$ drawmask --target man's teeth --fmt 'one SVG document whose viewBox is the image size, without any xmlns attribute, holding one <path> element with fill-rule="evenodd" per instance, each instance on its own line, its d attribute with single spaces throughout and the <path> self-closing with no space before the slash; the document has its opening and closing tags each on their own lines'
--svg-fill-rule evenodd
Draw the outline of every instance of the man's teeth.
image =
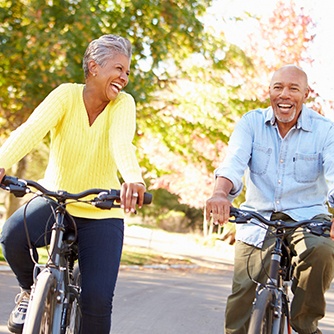
<svg viewBox="0 0 334 334">
<path fill-rule="evenodd" d="M 293 106 L 289 104 L 278 104 L 278 107 L 281 108 L 290 108 Z"/>
</svg>

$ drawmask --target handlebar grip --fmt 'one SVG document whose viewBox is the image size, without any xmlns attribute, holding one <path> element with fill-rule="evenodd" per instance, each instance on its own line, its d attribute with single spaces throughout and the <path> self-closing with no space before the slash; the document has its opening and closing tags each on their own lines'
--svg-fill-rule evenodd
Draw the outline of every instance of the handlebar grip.
<svg viewBox="0 0 334 334">
<path fill-rule="evenodd" d="M 150 204 L 152 203 L 152 199 L 153 197 L 151 193 L 145 192 L 144 195 L 144 202 L 142 203 L 146 204 Z"/>
<path fill-rule="evenodd" d="M 17 184 L 15 185 L 19 184 L 19 179 L 17 177 L 9 176 L 5 175 L 2 180 L 1 183 L 2 184 L 6 186 L 8 186 L 12 184 Z"/>
<path fill-rule="evenodd" d="M 145 191 L 144 196 L 143 204 L 150 204 L 152 203 L 152 199 L 153 197 L 151 193 L 147 192 L 146 193 Z M 120 196 L 120 190 L 117 190 L 116 192 L 117 196 Z"/>
<path fill-rule="evenodd" d="M 5 189 L 11 193 L 16 197 L 21 197 L 25 196 L 28 192 L 30 190 L 28 190 L 26 182 L 16 177 L 11 176 L 7 176 L 5 175 L 2 180 L 1 183 L 1 189 Z"/>
<path fill-rule="evenodd" d="M 230 208 L 230 216 L 232 216 L 238 213 L 238 209 L 232 206 Z"/>
</svg>

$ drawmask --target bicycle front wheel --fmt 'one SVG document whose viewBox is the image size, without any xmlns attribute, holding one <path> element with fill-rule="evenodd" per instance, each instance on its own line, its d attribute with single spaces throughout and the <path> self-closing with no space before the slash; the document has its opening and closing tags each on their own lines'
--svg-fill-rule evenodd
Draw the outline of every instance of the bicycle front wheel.
<svg viewBox="0 0 334 334">
<path fill-rule="evenodd" d="M 261 289 L 258 293 L 255 302 L 253 306 L 249 327 L 248 334 L 272 334 L 273 324 L 274 319 L 273 300 L 273 295 L 271 291 L 267 289 Z"/>
<path fill-rule="evenodd" d="M 77 264 L 74 268 L 73 275 L 73 280 L 72 282 L 74 290 L 72 296 L 70 300 L 70 307 L 68 311 L 69 313 L 69 321 L 68 325 L 66 329 L 66 334 L 77 334 L 80 332 L 81 318 L 80 298 L 81 280 L 81 276 L 80 272 L 79 267 Z"/>
<path fill-rule="evenodd" d="M 56 281 L 54 276 L 50 272 L 46 271 L 39 274 L 33 293 L 30 299 L 24 326 L 23 330 L 23 334 L 47 334 L 52 332 L 52 328 L 53 322 L 54 312 L 56 304 L 56 297 L 55 293 L 56 289 Z"/>
</svg>

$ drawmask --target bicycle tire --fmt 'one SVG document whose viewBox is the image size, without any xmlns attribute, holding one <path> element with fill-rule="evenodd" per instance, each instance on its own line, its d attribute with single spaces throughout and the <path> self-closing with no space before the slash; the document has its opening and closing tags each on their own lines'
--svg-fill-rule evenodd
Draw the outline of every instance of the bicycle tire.
<svg viewBox="0 0 334 334">
<path fill-rule="evenodd" d="M 82 318 L 80 304 L 79 295 L 75 295 L 77 296 L 74 296 L 70 303 L 70 307 L 68 311 L 69 313 L 69 317 L 68 324 L 66 330 L 66 334 L 77 334 L 80 332 L 81 318 Z M 73 279 L 72 284 L 78 288 L 80 289 L 81 285 L 81 276 L 79 268 L 80 267 L 76 264 L 73 271 Z"/>
<path fill-rule="evenodd" d="M 290 334 L 292 333 L 291 324 L 290 326 L 289 304 L 286 296 L 284 294 L 282 297 L 282 312 L 280 322 L 280 333 L 285 333 Z"/>
<path fill-rule="evenodd" d="M 52 273 L 46 271 L 39 274 L 31 299 L 30 299 L 28 308 L 27 315 L 23 329 L 23 334 L 47 334 L 52 332 L 53 319 L 53 315 L 55 307 L 56 301 L 55 295 L 56 281 Z"/>
<path fill-rule="evenodd" d="M 273 295 L 270 290 L 264 288 L 259 291 L 256 298 L 255 302 L 253 306 L 248 332 L 248 334 L 272 334 L 273 322 L 273 306 L 272 308 Z"/>
</svg>

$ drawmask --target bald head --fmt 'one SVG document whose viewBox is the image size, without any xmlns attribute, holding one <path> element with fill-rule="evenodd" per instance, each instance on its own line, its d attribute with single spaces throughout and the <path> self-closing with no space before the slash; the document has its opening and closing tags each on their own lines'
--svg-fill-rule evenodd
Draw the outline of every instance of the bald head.
<svg viewBox="0 0 334 334">
<path fill-rule="evenodd" d="M 294 79 L 292 80 L 298 80 L 301 85 L 301 88 L 309 90 L 308 89 L 308 78 L 306 73 L 299 67 L 291 64 L 292 65 L 286 65 L 280 68 L 274 72 L 270 85 L 271 87 L 275 81 L 278 77 L 281 78 L 282 76 L 286 78 L 286 80 L 291 80 L 291 82 L 293 77 Z"/>
</svg>

